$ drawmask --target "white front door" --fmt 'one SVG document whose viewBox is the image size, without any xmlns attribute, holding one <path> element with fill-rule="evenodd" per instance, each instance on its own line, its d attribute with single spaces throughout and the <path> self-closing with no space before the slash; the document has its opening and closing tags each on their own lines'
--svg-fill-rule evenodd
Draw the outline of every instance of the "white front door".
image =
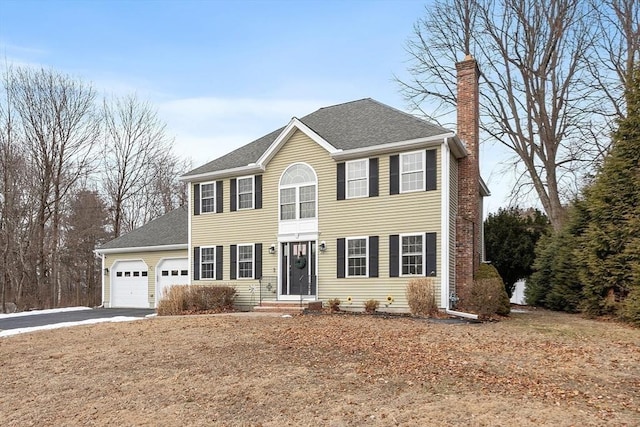
<svg viewBox="0 0 640 427">
<path fill-rule="evenodd" d="M 111 302 L 110 307 L 149 308 L 149 294 L 148 268 L 145 262 L 140 260 L 133 260 L 129 261 L 116 261 L 113 266 L 110 273 L 111 281 Z"/>
</svg>

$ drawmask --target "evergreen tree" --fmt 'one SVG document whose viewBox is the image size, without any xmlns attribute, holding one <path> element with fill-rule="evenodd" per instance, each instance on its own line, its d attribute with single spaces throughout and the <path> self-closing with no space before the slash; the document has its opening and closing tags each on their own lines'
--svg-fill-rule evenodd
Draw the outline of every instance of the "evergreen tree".
<svg viewBox="0 0 640 427">
<path fill-rule="evenodd" d="M 586 192 L 586 203 L 589 213 L 590 221 L 581 240 L 581 248 L 577 253 L 579 260 L 585 267 L 581 271 L 581 278 L 584 284 L 584 294 L 583 307 L 586 313 L 591 315 L 612 314 L 622 314 L 626 317 L 640 316 L 640 302 L 633 307 L 633 301 L 639 301 L 640 283 L 640 105 L 640 67 L 636 71 L 633 83 L 629 85 L 627 98 L 629 102 L 627 116 L 619 122 L 619 129 L 615 132 L 611 152 L 606 158 L 593 185 Z M 633 297 L 621 308 L 620 303 L 632 293 Z"/>
</svg>

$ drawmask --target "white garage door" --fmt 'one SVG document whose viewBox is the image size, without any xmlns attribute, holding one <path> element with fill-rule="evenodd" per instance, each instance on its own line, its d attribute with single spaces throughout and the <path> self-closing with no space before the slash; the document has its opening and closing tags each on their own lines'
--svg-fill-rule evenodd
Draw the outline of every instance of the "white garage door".
<svg viewBox="0 0 640 427">
<path fill-rule="evenodd" d="M 112 268 L 111 277 L 111 307 L 119 307 L 148 308 L 148 266 L 142 261 L 117 261 Z"/>
<path fill-rule="evenodd" d="M 158 301 L 163 297 L 166 289 L 174 285 L 185 285 L 189 284 L 188 262 L 187 258 L 178 258 L 174 259 L 167 259 L 163 260 L 158 264 L 156 277 L 157 283 L 157 290 L 156 307 Z"/>
</svg>

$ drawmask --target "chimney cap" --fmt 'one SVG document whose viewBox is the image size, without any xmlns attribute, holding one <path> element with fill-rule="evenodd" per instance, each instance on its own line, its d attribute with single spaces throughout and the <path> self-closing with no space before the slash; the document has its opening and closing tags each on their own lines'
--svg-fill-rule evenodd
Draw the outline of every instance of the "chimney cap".
<svg viewBox="0 0 640 427">
<path fill-rule="evenodd" d="M 468 53 L 465 56 L 464 60 L 467 61 L 472 60 L 474 59 L 472 55 Z"/>
</svg>

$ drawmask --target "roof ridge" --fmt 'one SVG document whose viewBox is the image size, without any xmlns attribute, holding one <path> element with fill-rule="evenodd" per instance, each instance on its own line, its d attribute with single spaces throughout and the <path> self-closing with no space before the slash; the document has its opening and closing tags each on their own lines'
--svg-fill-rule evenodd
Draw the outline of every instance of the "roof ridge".
<svg viewBox="0 0 640 427">
<path fill-rule="evenodd" d="M 365 97 L 367 98 L 363 98 L 355 100 L 348 101 L 328 106 L 322 107 L 315 111 L 319 111 L 322 110 L 336 107 L 349 104 L 363 101 L 367 100 L 376 101 L 369 97 Z M 314 113 L 309 113 L 312 114 Z"/>
<path fill-rule="evenodd" d="M 372 98 L 366 98 L 383 107 L 393 110 L 421 123 L 434 127 L 440 128 L 448 131 L 447 129 L 437 124 L 419 117 L 415 115 L 384 103 Z"/>
</svg>

